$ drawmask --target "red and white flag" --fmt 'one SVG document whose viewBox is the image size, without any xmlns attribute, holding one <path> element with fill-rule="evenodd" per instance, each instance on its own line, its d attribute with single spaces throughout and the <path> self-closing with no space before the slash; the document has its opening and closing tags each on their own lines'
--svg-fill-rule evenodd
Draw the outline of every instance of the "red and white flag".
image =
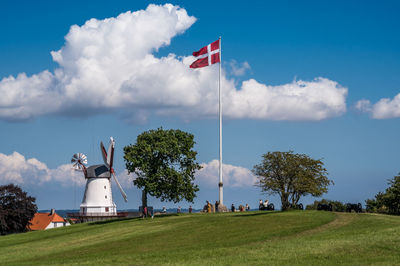
<svg viewBox="0 0 400 266">
<path fill-rule="evenodd" d="M 211 65 L 220 62 L 220 40 L 218 40 L 202 48 L 198 51 L 197 52 L 193 52 L 193 56 L 197 57 L 197 60 L 193 62 L 190 66 L 190 68 L 199 68 Z"/>
</svg>

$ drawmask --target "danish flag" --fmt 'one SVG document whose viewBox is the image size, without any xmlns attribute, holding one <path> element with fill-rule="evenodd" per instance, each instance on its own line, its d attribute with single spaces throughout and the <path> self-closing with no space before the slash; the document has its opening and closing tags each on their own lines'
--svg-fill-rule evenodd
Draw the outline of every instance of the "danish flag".
<svg viewBox="0 0 400 266">
<path fill-rule="evenodd" d="M 202 48 L 198 51 L 197 52 L 193 52 L 193 56 L 197 57 L 197 60 L 193 62 L 190 66 L 190 68 L 199 68 L 211 65 L 220 62 L 220 40 L 216 40 L 218 41 L 213 42 Z"/>
</svg>

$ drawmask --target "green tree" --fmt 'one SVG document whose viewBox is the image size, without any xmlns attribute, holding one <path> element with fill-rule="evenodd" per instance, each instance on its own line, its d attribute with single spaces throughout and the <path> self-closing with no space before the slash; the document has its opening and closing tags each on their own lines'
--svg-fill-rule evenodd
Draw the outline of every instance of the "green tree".
<svg viewBox="0 0 400 266">
<path fill-rule="evenodd" d="M 202 168 L 196 161 L 197 152 L 192 149 L 195 143 L 193 135 L 179 130 L 165 130 L 161 128 L 156 130 L 151 130 L 144 132 L 137 137 L 136 144 L 124 147 L 124 156 L 127 172 L 136 174 L 136 179 L 133 181 L 135 186 L 142 189 L 142 206 L 147 206 L 147 194 L 163 200 L 172 201 L 175 203 L 184 199 L 192 203 L 196 196 L 196 192 L 200 189 L 193 183 L 195 171 Z"/>
<path fill-rule="evenodd" d="M 27 226 L 29 222 L 33 217 L 37 210 L 37 206 L 34 204 L 35 198 L 29 196 L 18 186 L 12 184 L 0 186 L 0 234 L 4 235 L 6 234 L 23 232 L 27 230 Z"/>
<path fill-rule="evenodd" d="M 383 201 L 384 205 L 388 207 L 388 212 L 391 214 L 400 214 L 400 175 L 396 175 L 392 180 L 389 180 L 388 185 L 389 183 L 390 187 L 386 189 L 386 192 L 384 198 L 383 196 Z"/>
<path fill-rule="evenodd" d="M 310 194 L 313 196 L 320 196 L 328 191 L 328 186 L 334 182 L 327 178 L 327 172 L 321 160 L 315 160 L 304 154 L 296 154 L 292 151 L 286 152 L 276 152 L 269 152 L 263 155 L 263 160 L 259 165 L 255 165 L 252 171 L 258 178 L 257 186 L 261 188 L 263 192 L 270 194 L 277 194 L 281 197 L 282 210 L 286 210 L 293 206 L 297 205 L 301 197 Z"/>
<path fill-rule="evenodd" d="M 393 214 L 400 214 L 400 175 L 396 175 L 393 179 L 388 180 L 389 188 L 387 188 L 385 192 L 379 192 L 375 197 L 375 199 L 366 199 L 366 208 L 368 212 L 375 212 Z"/>
</svg>

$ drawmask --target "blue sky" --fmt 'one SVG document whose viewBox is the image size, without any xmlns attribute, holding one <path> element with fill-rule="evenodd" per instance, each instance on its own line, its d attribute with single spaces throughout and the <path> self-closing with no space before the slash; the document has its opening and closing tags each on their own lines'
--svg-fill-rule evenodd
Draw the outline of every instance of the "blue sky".
<svg viewBox="0 0 400 266">
<path fill-rule="evenodd" d="M 129 202 L 124 203 L 118 191 L 113 192 L 118 209 L 137 208 L 140 203 L 140 194 L 124 175 L 123 146 L 134 143 L 137 135 L 146 130 L 160 127 L 181 129 L 195 134 L 198 161 L 207 168 L 197 180 L 201 189 L 193 205 L 199 209 L 206 200 L 214 201 L 218 198 L 217 185 L 218 179 L 212 161 L 218 158 L 218 122 L 214 107 L 214 82 L 217 72 L 216 66 L 190 72 L 184 67 L 191 59 L 191 53 L 222 36 L 222 57 L 226 91 L 232 93 L 224 99 L 223 145 L 225 162 L 228 167 L 224 190 L 224 204 L 248 203 L 255 207 L 262 194 L 252 184 L 248 170 L 261 161 L 261 155 L 269 151 L 292 151 L 323 159 L 330 177 L 335 183 L 324 197 L 345 202 L 361 202 L 387 187 L 386 180 L 400 172 L 398 153 L 400 146 L 398 142 L 400 107 L 399 85 L 400 69 L 399 4 L 394 1 L 337 1 L 333 2 L 311 1 L 256 1 L 245 4 L 239 1 L 204 2 L 200 5 L 193 2 L 171 1 L 176 10 L 188 12 L 184 21 L 170 21 L 174 14 L 165 12 L 164 2 L 153 2 L 159 5 L 140 28 L 121 19 L 115 19 L 131 30 L 128 35 L 117 27 L 107 29 L 103 20 L 129 11 L 149 13 L 147 1 L 67 1 L 63 2 L 1 1 L 0 7 L 0 90 L 3 96 L 0 100 L 0 184 L 15 182 L 36 197 L 39 209 L 55 209 L 78 208 L 83 195 L 83 175 L 79 182 L 68 176 L 67 166 L 73 153 L 82 152 L 88 156 L 89 164 L 102 162 L 98 144 L 112 136 L 116 139 L 116 169 L 128 194 Z M 96 17 L 99 41 L 84 38 L 86 33 L 83 24 Z M 150 199 L 155 207 L 179 205 Z M 293 100 L 285 92 L 295 94 L 303 89 L 307 91 Z M 61 51 L 62 60 L 55 60 L 50 51 Z M 76 36 L 70 32 L 71 25 L 76 25 Z M 278 197 L 270 197 L 275 204 L 280 205 Z M 303 203 L 310 203 L 314 198 L 304 198 Z M 139 56 L 145 54 L 153 58 L 147 60 Z M 201 97 L 210 93 L 211 101 Z M 129 46 L 119 52 L 120 44 Z M 159 19 L 162 23 L 149 27 Z M 45 74 L 31 78 L 47 69 Z M 100 42 L 110 41 L 110 47 Z M 64 81 L 56 75 L 59 70 Z M 76 62 L 87 62 L 83 67 Z M 166 59 L 170 53 L 174 58 Z"/>
</svg>

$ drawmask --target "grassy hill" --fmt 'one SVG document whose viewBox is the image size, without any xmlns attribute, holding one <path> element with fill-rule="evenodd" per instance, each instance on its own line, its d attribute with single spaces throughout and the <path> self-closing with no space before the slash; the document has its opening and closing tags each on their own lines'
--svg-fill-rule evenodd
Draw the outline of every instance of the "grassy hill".
<svg viewBox="0 0 400 266">
<path fill-rule="evenodd" d="M 274 265 L 349 264 L 353 265 L 378 264 L 400 264 L 400 217 L 382 215 L 337 213 L 311 211 L 275 212 L 262 212 L 214 214 L 183 214 L 144 220 L 136 219 L 93 224 L 84 224 L 38 232 L 34 232 L 0 237 L 0 263 L 9 265 L 32 264 L 159 264 L 190 264 L 195 265 L 218 264 L 269 264 Z"/>
</svg>

